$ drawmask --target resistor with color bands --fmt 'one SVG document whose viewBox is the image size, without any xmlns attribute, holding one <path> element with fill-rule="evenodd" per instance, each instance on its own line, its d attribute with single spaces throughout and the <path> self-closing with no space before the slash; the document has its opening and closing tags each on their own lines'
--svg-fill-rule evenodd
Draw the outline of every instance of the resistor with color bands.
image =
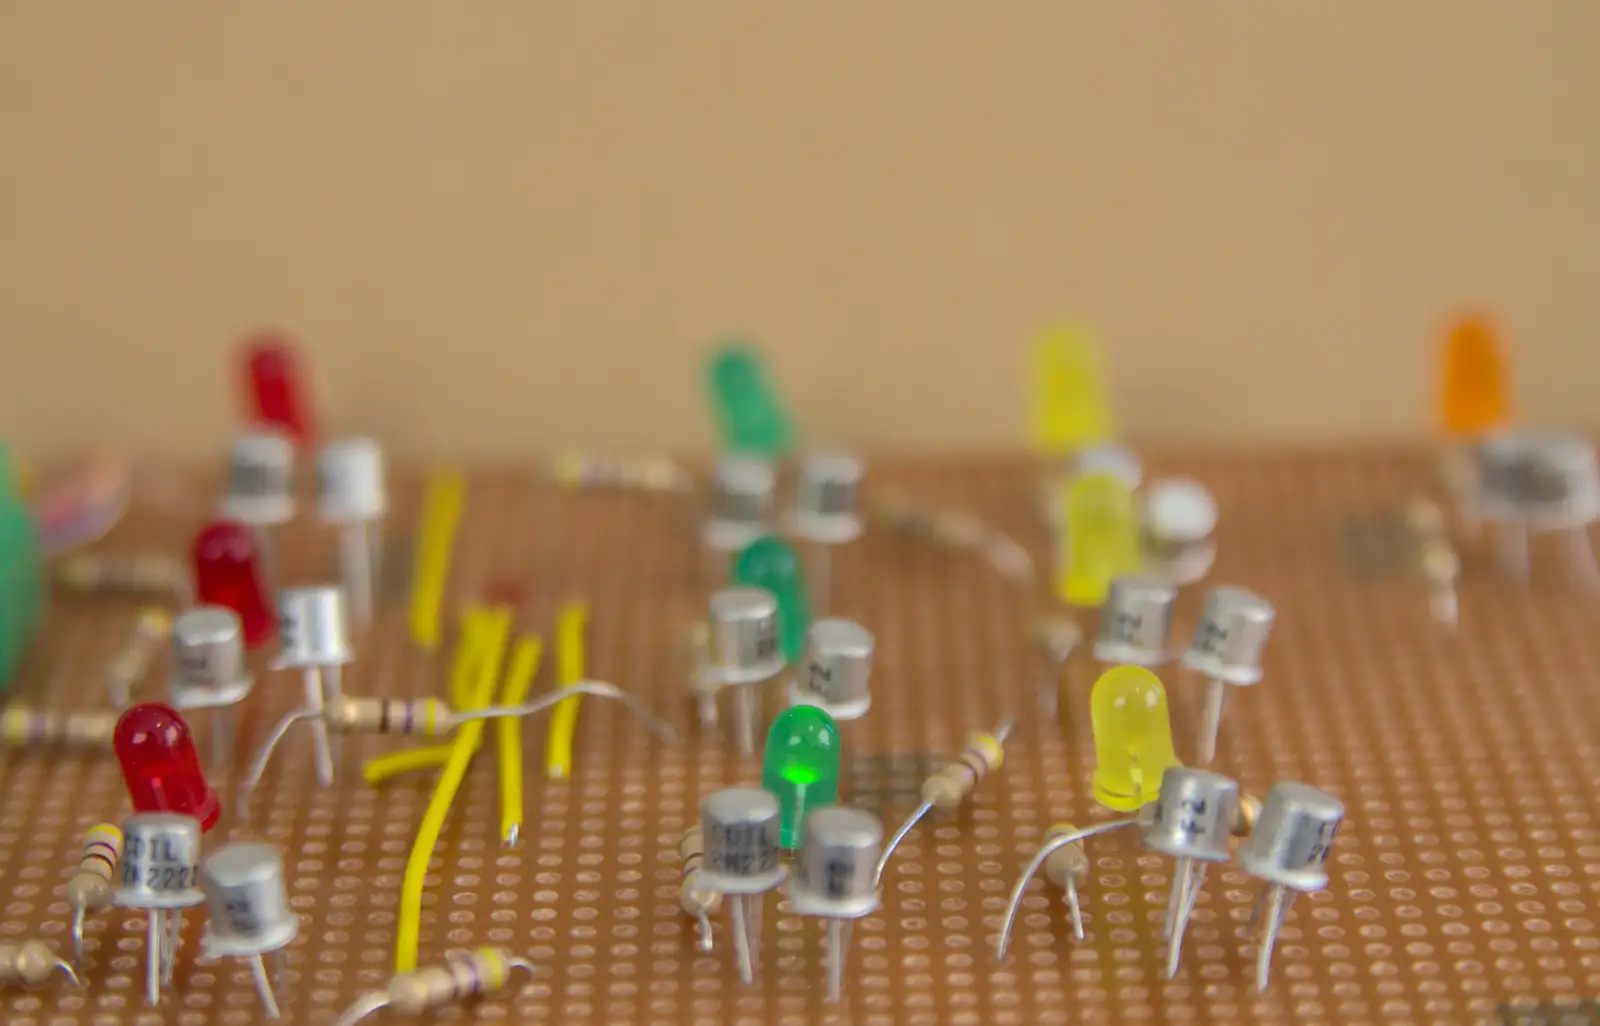
<svg viewBox="0 0 1600 1026">
<path fill-rule="evenodd" d="M 680 886 L 679 903 L 683 911 L 697 920 L 699 935 L 697 946 L 703 952 L 713 951 L 711 918 L 717 914 L 722 902 L 722 893 L 694 885 L 695 875 L 703 860 L 704 849 L 702 827 L 698 824 L 686 830 L 680 842 L 679 853 L 683 871 L 683 880 Z"/>
<path fill-rule="evenodd" d="M 998 769 L 1004 760 L 1004 742 L 1014 728 L 1016 722 L 1009 717 L 992 732 L 978 732 L 971 734 L 959 755 L 925 780 L 921 788 L 922 801 L 890 839 L 879 858 L 875 872 L 875 881 L 879 879 L 894 851 L 921 819 L 934 809 L 947 813 L 957 808 L 989 774 Z"/>
<path fill-rule="evenodd" d="M 569 451 L 556 457 L 551 466 L 551 476 L 558 485 L 575 488 L 616 488 L 655 492 L 682 493 L 692 491 L 695 483 L 692 475 L 669 458 L 662 456 L 650 456 L 631 458 L 610 458 L 578 451 Z"/>
<path fill-rule="evenodd" d="M 1057 887 L 1061 888 L 1068 903 L 1075 939 L 1083 940 L 1085 936 L 1078 888 L 1080 881 L 1087 877 L 1090 867 L 1085 847 L 1080 839 L 1055 850 L 1048 856 L 1044 866 L 1045 877 Z M 1058 837 L 1077 832 L 1077 828 L 1070 824 L 1059 824 L 1051 827 L 1045 834 L 1046 844 Z"/>
<path fill-rule="evenodd" d="M 127 644 L 111 662 L 107 669 L 109 698 L 113 708 L 122 709 L 129 704 L 133 690 L 145 676 L 155 658 L 170 638 L 173 618 L 163 610 L 155 608 L 140 609 L 138 618 Z"/>
<path fill-rule="evenodd" d="M 35 744 L 64 742 L 110 747 L 118 716 L 116 712 L 94 711 L 62 712 L 40 710 L 11 703 L 0 714 L 0 739 L 7 745 L 17 746 Z"/>
<path fill-rule="evenodd" d="M 385 990 L 372 992 L 357 1000 L 334 1025 L 349 1026 L 385 1007 L 408 1015 L 420 1015 L 475 996 L 493 994 L 504 988 L 513 969 L 522 969 L 534 973 L 533 964 L 501 949 L 482 948 L 448 959 L 444 965 L 427 967 L 394 976 Z"/>
<path fill-rule="evenodd" d="M 85 833 L 78 869 L 66 885 L 66 898 L 74 913 L 72 932 L 74 965 L 82 960 L 84 922 L 88 914 L 98 912 L 109 906 L 115 889 L 113 883 L 115 872 L 123 854 L 124 840 L 120 828 L 110 824 L 98 824 Z"/>
</svg>

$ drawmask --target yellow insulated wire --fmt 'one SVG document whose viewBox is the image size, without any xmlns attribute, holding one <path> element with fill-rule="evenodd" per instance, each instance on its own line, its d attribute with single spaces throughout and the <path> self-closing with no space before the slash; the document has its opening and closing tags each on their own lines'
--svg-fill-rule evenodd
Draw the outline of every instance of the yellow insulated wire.
<svg viewBox="0 0 1600 1026">
<path fill-rule="evenodd" d="M 470 706 L 476 670 L 480 661 L 484 628 L 492 621 L 493 615 L 490 610 L 475 608 L 465 611 L 448 684 L 451 707 L 465 709 Z M 369 785 L 376 785 L 394 777 L 419 770 L 440 768 L 447 761 L 453 742 L 399 750 L 368 760 L 363 767 L 363 779 Z"/>
<path fill-rule="evenodd" d="M 441 642 L 441 610 L 454 540 L 464 504 L 465 480 L 459 473 L 450 472 L 437 475 L 429 481 L 425 496 L 422 520 L 417 534 L 410 613 L 410 628 L 413 642 L 425 650 L 436 650 Z"/>
<path fill-rule="evenodd" d="M 459 728 L 451 745 L 451 752 L 425 813 L 404 873 L 397 933 L 395 964 L 397 973 L 411 972 L 417 968 L 423 886 L 428 867 L 446 817 L 480 740 L 485 724 L 482 720 L 466 723 Z M 508 610 L 488 613 L 489 621 L 482 629 L 483 640 L 476 684 L 472 697 L 478 708 L 488 705 L 494 694 L 494 688 L 505 654 L 513 616 Z"/>
<path fill-rule="evenodd" d="M 586 656 L 585 651 L 588 615 L 588 608 L 582 603 L 572 602 L 564 605 L 559 612 L 556 628 L 557 687 L 566 686 L 583 680 L 586 672 Z M 546 771 L 549 778 L 555 779 L 567 777 L 571 771 L 573 744 L 581 696 L 574 696 L 560 702 L 554 707 L 547 734 Z"/>
<path fill-rule="evenodd" d="M 502 718 L 495 722 L 500 785 L 501 833 L 503 841 L 513 845 L 517 842 L 524 818 L 522 724 L 515 718 Z M 513 654 L 510 671 L 501 701 L 506 705 L 518 705 L 527 698 L 537 674 L 542 652 L 542 641 L 536 636 L 526 636 L 519 640 Z"/>
</svg>

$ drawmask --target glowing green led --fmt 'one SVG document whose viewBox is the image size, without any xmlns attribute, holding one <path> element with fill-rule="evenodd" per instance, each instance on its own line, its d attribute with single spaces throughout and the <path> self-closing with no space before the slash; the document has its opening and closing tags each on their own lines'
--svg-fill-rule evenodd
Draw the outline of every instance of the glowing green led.
<svg viewBox="0 0 1600 1026">
<path fill-rule="evenodd" d="M 838 728 L 828 714 L 813 706 L 800 705 L 787 708 L 775 718 L 769 731 L 763 758 L 763 788 L 778 798 L 780 805 L 780 845 L 786 849 L 799 848 L 804 818 L 812 809 L 836 804 L 841 763 L 841 743 Z"/>
<path fill-rule="evenodd" d="M 43 578 L 37 525 L 29 508 L 16 490 L 16 473 L 7 447 L 0 441 L 0 692 L 14 681 L 25 652 L 39 625 L 43 602 Z"/>
<path fill-rule="evenodd" d="M 723 452 L 780 460 L 792 449 L 794 432 L 790 420 L 759 351 L 750 343 L 731 341 L 714 348 L 706 363 L 706 385 Z"/>
<path fill-rule="evenodd" d="M 762 536 L 746 547 L 734 559 L 731 576 L 733 584 L 763 589 L 777 599 L 780 650 L 787 663 L 794 664 L 801 659 L 811 621 L 808 593 L 799 555 L 787 541 L 775 536 Z"/>
</svg>

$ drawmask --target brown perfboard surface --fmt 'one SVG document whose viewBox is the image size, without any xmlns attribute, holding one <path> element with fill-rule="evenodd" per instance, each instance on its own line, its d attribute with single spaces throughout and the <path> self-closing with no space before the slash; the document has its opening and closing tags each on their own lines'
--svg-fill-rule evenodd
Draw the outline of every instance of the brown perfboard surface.
<svg viewBox="0 0 1600 1026">
<path fill-rule="evenodd" d="M 1103 819 L 1087 793 L 1093 758 L 1084 699 L 1097 668 L 1085 650 L 1073 658 L 1063 690 L 1074 722 L 1062 732 L 1033 713 L 1039 669 L 1028 642 L 1032 600 L 976 559 L 878 532 L 835 557 L 835 612 L 861 620 L 878 635 L 872 713 L 846 726 L 845 792 L 882 807 L 890 830 L 908 810 L 918 760 L 954 755 L 968 731 L 1020 715 L 1005 765 L 960 816 L 916 830 L 886 874 L 883 908 L 856 928 L 842 1006 L 822 1003 L 821 925 L 769 906 L 759 984 L 739 986 L 723 929 L 713 956 L 694 950 L 692 922 L 678 911 L 677 839 L 709 789 L 758 780 L 759 764 L 696 728 L 686 685 L 684 630 L 701 609 L 682 514 L 664 499 L 599 492 L 562 500 L 555 556 L 538 542 L 550 510 L 525 472 L 473 476 L 450 590 L 453 609 L 507 577 L 530 589 L 523 627 L 547 630 L 553 601 L 567 594 L 590 603 L 592 674 L 636 690 L 688 732 L 685 744 L 663 748 L 611 704 L 585 703 L 571 781 L 543 779 L 544 719 L 528 726 L 528 823 L 520 850 L 501 850 L 491 744 L 471 772 L 437 850 L 423 925 L 423 963 L 457 946 L 511 947 L 542 967 L 503 994 L 438 1013 L 436 1021 L 731 1024 L 1357 1022 L 1482 1022 L 1498 1003 L 1600 994 L 1595 717 L 1596 607 L 1571 591 L 1554 559 L 1539 560 L 1530 590 L 1509 588 L 1468 548 L 1459 632 L 1436 628 L 1415 578 L 1358 579 L 1342 562 L 1340 526 L 1413 494 L 1428 475 L 1420 455 L 1385 451 L 1293 453 L 1246 451 L 1157 454 L 1150 470 L 1187 472 L 1212 486 L 1222 506 L 1219 564 L 1211 578 L 1261 590 L 1280 610 L 1261 686 L 1230 694 L 1217 767 L 1259 796 L 1277 779 L 1299 779 L 1334 792 L 1348 806 L 1325 892 L 1298 902 L 1282 933 L 1271 990 L 1254 994 L 1246 919 L 1258 886 L 1234 867 L 1208 877 L 1175 981 L 1162 981 L 1159 923 L 1172 866 L 1123 833 L 1090 844 L 1094 875 L 1083 891 L 1089 938 L 1073 943 L 1060 897 L 1041 879 L 1029 893 L 1008 960 L 997 965 L 991 946 L 1008 889 L 1050 824 Z M 248 830 L 227 815 L 207 842 L 260 836 L 284 848 L 293 904 L 304 920 L 282 999 L 288 1021 L 317 1026 L 390 975 L 401 872 L 431 787 L 423 778 L 371 789 L 359 782 L 360 761 L 404 741 L 346 740 L 342 786 L 318 789 L 303 734 L 267 774 Z M 64 879 L 75 866 L 82 830 L 127 808 L 112 755 L 43 748 L 0 755 L 0 935 L 38 935 L 67 950 Z M 264 1021 L 244 966 L 198 960 L 199 914 L 190 914 L 176 979 L 161 1010 L 143 1007 L 141 917 L 116 909 L 92 921 L 87 986 L 0 994 L 7 1026 L 240 1025 Z M 113 596 L 59 596 L 15 699 L 62 708 L 105 702 L 102 668 L 128 632 L 136 602 Z M 871 480 L 979 513 L 1044 552 L 1026 460 L 971 458 L 874 464 Z M 350 693 L 442 694 L 446 656 L 418 657 L 407 640 L 404 589 L 395 587 L 346 682 Z M 266 672 L 261 658 L 226 796 L 270 725 L 300 697 L 298 679 Z M 332 573 L 332 535 L 306 514 L 281 537 L 285 577 L 312 581 Z M 195 523 L 143 512 L 118 529 L 107 550 L 182 549 Z M 1200 682 L 1173 667 L 1165 671 L 1181 756 L 1191 750 Z M 420 486 L 414 477 L 396 488 L 390 535 L 408 537 Z M 1173 639 L 1186 643 L 1203 589 L 1186 589 Z M 160 694 L 164 661 L 143 692 Z"/>
</svg>

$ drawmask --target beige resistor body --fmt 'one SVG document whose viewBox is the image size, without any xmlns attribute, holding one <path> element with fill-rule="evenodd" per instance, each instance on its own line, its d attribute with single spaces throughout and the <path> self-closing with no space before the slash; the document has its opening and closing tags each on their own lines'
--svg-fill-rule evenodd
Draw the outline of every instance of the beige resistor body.
<svg viewBox="0 0 1600 1026">
<path fill-rule="evenodd" d="M 80 981 L 71 966 L 56 956 L 41 940 L 0 942 L 0 986 L 16 985 L 35 986 L 46 983 L 54 971 L 59 970 L 76 984 Z"/>
<path fill-rule="evenodd" d="M 1062 890 L 1069 906 L 1075 939 L 1082 940 L 1084 936 L 1080 898 L 1078 892 L 1079 884 L 1089 875 L 1090 865 L 1083 840 L 1076 840 L 1054 851 L 1047 857 L 1043 868 L 1047 879 Z M 1053 826 L 1046 832 L 1045 839 L 1046 844 L 1064 835 L 1077 832 L 1077 827 L 1064 823 Z"/>
<path fill-rule="evenodd" d="M 349 1026 L 382 1008 L 391 1008 L 403 1014 L 418 1015 L 479 995 L 495 993 L 506 985 L 511 970 L 518 967 L 533 972 L 531 964 L 502 949 L 481 948 L 468 952 L 463 952 L 439 966 L 429 966 L 395 976 L 384 991 L 371 994 L 360 1000 L 336 1022 L 336 1026 Z"/>
<path fill-rule="evenodd" d="M 692 885 L 703 858 L 704 849 L 702 827 L 697 824 L 685 831 L 678 848 L 683 872 L 683 880 L 680 886 L 679 903 L 685 913 L 695 918 L 699 925 L 700 936 L 697 943 L 700 950 L 710 952 L 713 948 L 710 921 L 719 912 L 722 902 L 722 894 L 716 891 Z"/>
<path fill-rule="evenodd" d="M 149 607 L 139 610 L 137 621 L 126 645 L 111 662 L 107 669 L 110 699 L 114 708 L 124 708 L 130 701 L 132 692 L 148 671 L 155 658 L 171 638 L 172 617 L 163 610 Z"/>
<path fill-rule="evenodd" d="M 329 703 L 325 708 L 323 720 L 331 730 L 348 734 L 389 734 L 406 736 L 417 735 L 431 737 L 450 734 L 458 723 L 456 716 L 443 702 L 432 698 L 413 699 L 357 697 L 345 696 Z"/>
<path fill-rule="evenodd" d="M 74 963 L 81 961 L 84 944 L 84 922 L 88 914 L 99 912 L 110 905 L 115 889 L 114 874 L 123 854 L 124 840 L 121 829 L 111 824 L 98 824 L 85 833 L 78 869 L 66 885 L 65 895 L 74 915 L 71 929 Z"/>
<path fill-rule="evenodd" d="M 961 511 L 927 510 L 919 507 L 904 497 L 892 494 L 878 494 L 869 506 L 868 513 L 873 520 L 890 528 L 932 540 L 949 548 L 980 553 L 998 572 L 1018 581 L 1030 581 L 1033 573 L 1032 561 L 1026 550 L 1009 537 L 989 526 L 977 517 Z"/>
<path fill-rule="evenodd" d="M 943 813 L 956 809 L 988 775 L 1000 767 L 1005 757 L 1001 739 L 990 733 L 979 732 L 971 735 L 961 753 L 951 762 L 925 780 L 922 789 L 922 800 Z"/>
<path fill-rule="evenodd" d="M 0 714 L 0 742 L 13 746 L 35 743 L 51 743 L 55 742 L 78 743 L 94 746 L 110 746 L 119 713 L 96 711 L 61 712 L 38 710 L 11 703 Z"/>
<path fill-rule="evenodd" d="M 168 593 L 186 606 L 192 599 L 192 584 L 187 569 L 181 561 L 169 555 L 157 553 L 118 554 L 85 552 L 69 556 L 62 561 L 57 572 L 57 580 L 62 586 L 75 590 L 109 590 Z"/>
<path fill-rule="evenodd" d="M 648 456 L 629 458 L 614 458 L 576 451 L 559 454 L 552 464 L 552 476 L 557 483 L 569 487 L 607 487 L 659 492 L 688 492 L 694 488 L 693 476 L 667 456 Z"/>
</svg>

